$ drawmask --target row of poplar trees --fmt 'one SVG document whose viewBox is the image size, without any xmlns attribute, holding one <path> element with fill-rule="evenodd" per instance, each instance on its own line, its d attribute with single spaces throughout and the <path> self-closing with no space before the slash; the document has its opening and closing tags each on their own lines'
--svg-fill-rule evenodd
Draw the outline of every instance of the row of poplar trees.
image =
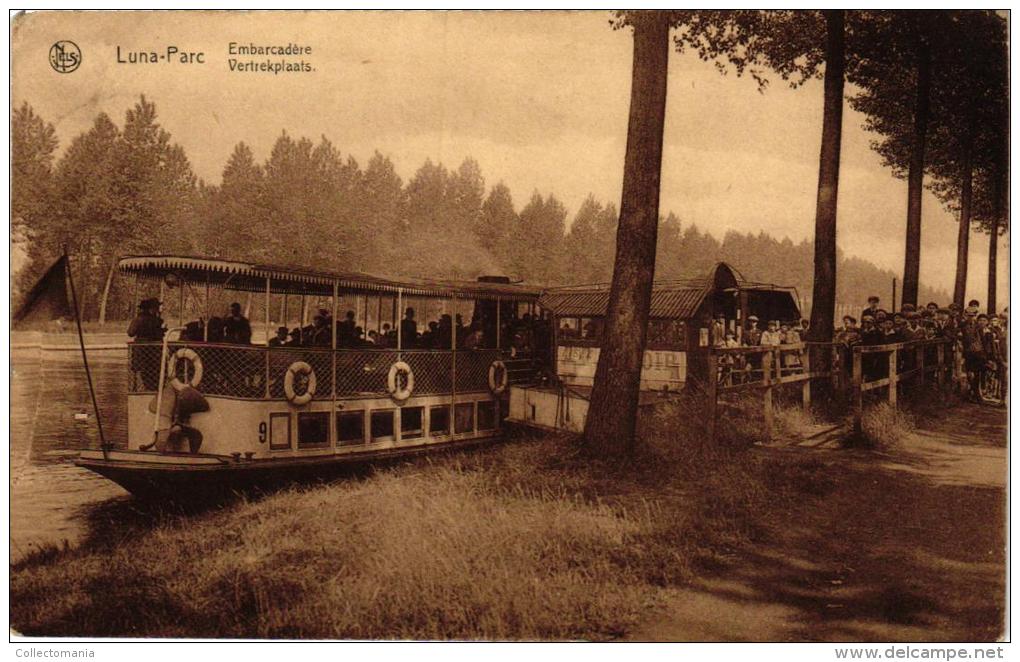
<svg viewBox="0 0 1020 662">
<path fill-rule="evenodd" d="M 842 115 L 849 82 L 851 107 L 867 115 L 866 128 L 878 135 L 873 145 L 896 176 L 908 179 L 908 197 L 902 302 L 918 304 L 922 194 L 925 183 L 960 219 L 954 303 L 964 303 L 970 225 L 977 223 L 990 234 L 988 309 L 995 311 L 996 240 L 1008 224 L 1008 47 L 1006 19 L 994 11 L 700 10 L 619 12 L 613 27 L 633 29 L 634 50 L 630 113 L 621 210 L 607 325 L 585 428 L 585 440 L 590 449 L 602 455 L 626 454 L 633 447 L 645 334 L 653 281 L 669 50 L 693 50 L 704 60 L 714 60 L 720 70 L 751 75 L 763 89 L 774 74 L 795 87 L 820 75 L 825 84 L 815 223 L 814 282 L 810 335 L 813 340 L 828 341 L 832 338 L 836 298 L 836 239 Z"/>
</svg>

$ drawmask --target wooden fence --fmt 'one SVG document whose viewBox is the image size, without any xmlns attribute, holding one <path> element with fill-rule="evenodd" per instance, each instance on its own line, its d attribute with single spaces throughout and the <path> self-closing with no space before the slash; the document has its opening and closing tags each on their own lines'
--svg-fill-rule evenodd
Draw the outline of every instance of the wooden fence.
<svg viewBox="0 0 1020 662">
<path fill-rule="evenodd" d="M 881 388 L 887 388 L 887 400 L 893 407 L 897 405 L 899 385 L 905 383 L 919 386 L 924 384 L 930 373 L 934 373 L 934 378 L 939 388 L 946 385 L 947 371 L 951 377 L 951 383 L 958 381 L 961 368 L 957 360 L 958 352 L 953 351 L 953 341 L 944 339 L 927 340 L 871 346 L 857 345 L 852 348 L 852 387 L 851 391 L 855 432 L 861 432 L 864 394 L 869 391 Z M 870 357 L 874 357 L 870 365 L 866 365 Z"/>
<path fill-rule="evenodd" d="M 850 398 L 854 414 L 854 430 L 860 432 L 865 391 L 888 387 L 888 401 L 895 406 L 897 401 L 897 386 L 908 383 L 922 384 L 931 372 L 939 386 L 945 385 L 948 372 L 956 381 L 960 368 L 951 347 L 953 343 L 942 338 L 885 345 L 866 346 L 856 345 L 850 350 L 844 344 L 807 342 L 777 346 L 719 347 L 709 349 L 709 375 L 707 391 L 709 438 L 715 440 L 719 396 L 728 393 L 747 391 L 761 392 L 766 434 L 770 438 L 774 416 L 774 390 L 784 385 L 800 383 L 801 404 L 807 410 L 811 404 L 812 381 L 828 379 L 833 392 Z M 818 365 L 823 357 L 826 364 Z"/>
</svg>

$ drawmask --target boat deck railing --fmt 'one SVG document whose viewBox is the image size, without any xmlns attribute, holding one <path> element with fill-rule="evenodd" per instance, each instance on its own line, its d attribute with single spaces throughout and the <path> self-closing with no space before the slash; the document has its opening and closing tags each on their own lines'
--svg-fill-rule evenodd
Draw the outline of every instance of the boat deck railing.
<svg viewBox="0 0 1020 662">
<path fill-rule="evenodd" d="M 454 392 L 483 391 L 489 389 L 489 368 L 495 361 L 505 359 L 508 353 L 497 349 L 453 350 L 340 349 L 211 344 L 197 342 L 168 342 L 167 380 L 176 378 L 185 383 L 190 383 L 204 394 L 254 400 L 277 400 L 285 398 L 285 377 L 290 367 L 299 362 L 307 363 L 314 371 L 316 383 L 314 401 L 335 397 L 386 396 L 390 369 L 398 360 L 407 363 L 414 375 L 414 395 L 440 395 Z M 162 343 L 129 343 L 130 393 L 155 393 L 159 380 Z M 200 379 L 196 385 L 196 362 L 186 359 L 180 350 L 193 350 L 202 366 Z"/>
</svg>

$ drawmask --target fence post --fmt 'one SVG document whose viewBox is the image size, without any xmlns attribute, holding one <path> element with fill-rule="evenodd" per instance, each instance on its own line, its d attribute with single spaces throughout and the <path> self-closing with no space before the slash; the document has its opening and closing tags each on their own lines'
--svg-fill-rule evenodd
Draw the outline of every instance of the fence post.
<svg viewBox="0 0 1020 662">
<path fill-rule="evenodd" d="M 940 341 L 937 345 L 937 382 L 940 389 L 944 386 L 945 372 L 945 344 Z"/>
<path fill-rule="evenodd" d="M 916 363 L 919 370 L 919 383 L 923 386 L 925 382 L 925 372 L 926 368 L 925 363 L 925 346 L 918 346 L 916 349 Z"/>
<path fill-rule="evenodd" d="M 863 395 L 862 352 L 858 345 L 853 348 L 853 368 L 852 377 L 854 424 L 854 433 L 862 433 Z"/>
<path fill-rule="evenodd" d="M 805 378 L 802 384 L 802 405 L 805 413 L 810 412 L 811 400 L 811 367 L 810 352 L 806 344 L 801 351 L 801 364 L 802 362 Z"/>
<path fill-rule="evenodd" d="M 889 353 L 888 362 L 889 366 L 888 403 L 896 407 L 897 403 L 897 392 L 898 376 L 897 372 L 899 347 L 894 345 L 894 349 Z"/>
<path fill-rule="evenodd" d="M 766 440 L 772 440 L 773 414 L 772 368 L 774 359 L 774 350 L 770 349 L 764 353 L 762 357 L 763 379 L 764 386 L 763 403 L 766 434 Z"/>
<path fill-rule="evenodd" d="M 716 439 L 717 409 L 718 381 L 719 377 L 718 372 L 718 356 L 714 349 L 709 349 L 709 374 L 707 394 L 708 402 L 708 422 L 709 426 L 708 437 L 710 444 L 714 446 Z"/>
</svg>

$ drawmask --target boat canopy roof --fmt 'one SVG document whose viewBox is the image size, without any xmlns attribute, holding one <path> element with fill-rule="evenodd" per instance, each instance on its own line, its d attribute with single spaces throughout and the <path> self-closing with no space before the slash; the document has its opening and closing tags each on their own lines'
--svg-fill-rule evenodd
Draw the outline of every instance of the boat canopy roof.
<svg viewBox="0 0 1020 662">
<path fill-rule="evenodd" d="M 117 265 L 121 271 L 135 274 L 141 278 L 157 280 L 172 274 L 190 283 L 207 283 L 234 290 L 264 292 L 268 279 L 272 292 L 329 296 L 333 294 L 334 283 L 343 292 L 348 292 L 444 298 L 459 296 L 467 298 L 518 301 L 537 301 L 542 291 L 536 288 L 509 283 L 431 279 L 388 279 L 355 272 L 332 272 L 245 262 L 217 258 L 169 255 L 143 255 L 122 257 Z"/>
</svg>

